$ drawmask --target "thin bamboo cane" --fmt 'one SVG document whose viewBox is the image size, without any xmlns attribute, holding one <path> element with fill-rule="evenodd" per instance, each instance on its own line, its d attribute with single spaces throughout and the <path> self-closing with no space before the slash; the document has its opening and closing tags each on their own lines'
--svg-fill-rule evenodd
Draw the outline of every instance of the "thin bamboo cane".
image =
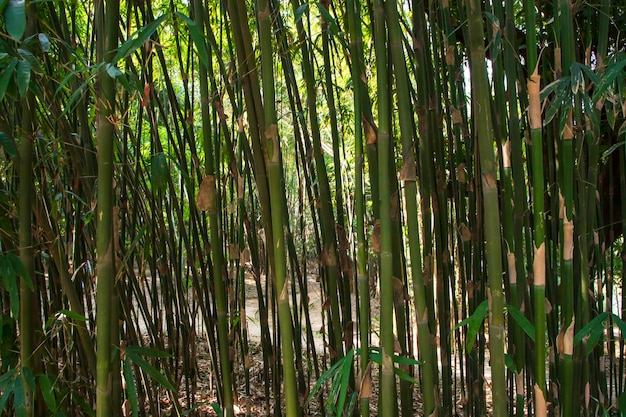
<svg viewBox="0 0 626 417">
<path fill-rule="evenodd" d="M 502 276 L 502 254 L 500 228 L 500 212 L 498 206 L 498 197 L 493 139 L 489 85 L 485 60 L 482 34 L 483 30 L 481 7 L 480 1 L 473 0 L 466 3 L 468 21 L 469 43 L 473 103 L 472 112 L 477 136 L 485 215 L 486 260 L 489 286 L 489 302 L 490 306 L 489 323 L 489 344 L 492 384 L 493 416 L 506 416 L 506 392 L 504 358 L 504 300 Z"/>
</svg>

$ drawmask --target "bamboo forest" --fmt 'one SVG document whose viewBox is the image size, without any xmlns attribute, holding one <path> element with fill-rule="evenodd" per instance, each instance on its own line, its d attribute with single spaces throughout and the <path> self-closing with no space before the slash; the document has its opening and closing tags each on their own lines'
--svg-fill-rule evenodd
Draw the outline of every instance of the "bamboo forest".
<svg viewBox="0 0 626 417">
<path fill-rule="evenodd" d="M 626 3 L 620 0 L 95 0 L 0 0 L 0 416 L 226 416 L 397 416 L 626 416 L 626 245 Z"/>
</svg>

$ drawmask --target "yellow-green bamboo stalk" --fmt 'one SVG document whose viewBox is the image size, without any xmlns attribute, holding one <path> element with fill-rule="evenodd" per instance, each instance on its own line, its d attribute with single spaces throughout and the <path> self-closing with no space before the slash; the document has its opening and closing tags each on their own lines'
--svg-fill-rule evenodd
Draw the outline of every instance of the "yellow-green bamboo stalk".
<svg viewBox="0 0 626 417">
<path fill-rule="evenodd" d="M 567 106 L 561 111 L 568 113 L 564 130 L 560 132 L 561 138 L 561 153 L 559 195 L 561 204 L 559 215 L 561 223 L 562 238 L 560 242 L 561 269 L 562 273 L 560 297 L 561 303 L 561 316 L 558 348 L 561 362 L 559 379 L 561 388 L 558 393 L 561 404 L 561 416 L 568 417 L 573 415 L 573 401 L 574 395 L 572 386 L 573 380 L 573 344 L 575 317 L 574 312 L 574 223 L 573 219 L 574 197 L 574 133 L 572 110 Z M 562 77 L 568 77 L 570 73 L 570 67 L 573 61 L 573 22 L 571 14 L 571 2 L 567 0 L 561 0 L 559 9 L 560 43 L 560 54 L 555 54 L 555 68 L 561 68 Z M 576 100 L 579 105 L 580 101 Z"/>
<path fill-rule="evenodd" d="M 271 212 L 273 235 L 274 256 L 275 260 L 274 284 L 277 297 L 282 353 L 283 384 L 284 390 L 286 415 L 297 417 L 302 413 L 298 401 L 298 394 L 294 361 L 293 334 L 292 320 L 288 292 L 286 268 L 287 262 L 285 244 L 285 232 L 284 221 L 287 216 L 283 213 L 285 194 L 284 181 L 282 173 L 280 150 L 280 141 L 277 122 L 277 115 L 275 106 L 274 63 L 272 48 L 272 33 L 270 8 L 268 0 L 260 0 L 257 7 L 258 27 L 261 44 L 261 67 L 265 124 L 265 133 L 264 154 L 268 169 L 270 190 L 270 199 L 272 203 Z"/>
<path fill-rule="evenodd" d="M 370 331 L 370 312 L 369 279 L 367 269 L 367 245 L 365 235 L 365 202 L 363 178 L 364 163 L 362 117 L 362 95 L 368 93 L 362 88 L 365 84 L 361 81 L 365 76 L 362 63 L 362 35 L 360 23 L 360 1 L 347 0 L 346 4 L 347 12 L 348 30 L 350 35 L 351 69 L 353 83 L 354 107 L 355 161 L 355 226 L 357 238 L 356 249 L 357 283 L 358 287 L 359 307 L 358 318 L 361 354 L 360 359 L 360 384 L 358 388 L 360 401 L 360 417 L 370 417 L 370 400 L 372 383 L 369 357 Z"/>
<path fill-rule="evenodd" d="M 99 86 L 97 98 L 98 171 L 97 218 L 97 281 L 96 304 L 96 333 L 97 363 L 96 388 L 96 417 L 109 417 L 120 411 L 120 398 L 112 398 L 113 378 L 119 379 L 119 374 L 113 375 L 113 368 L 111 360 L 113 348 L 119 344 L 112 336 L 114 307 L 115 273 L 113 232 L 114 216 L 113 210 L 114 196 L 113 184 L 114 162 L 114 146 L 116 134 L 115 114 L 116 82 L 102 67 L 98 77 Z M 107 0 L 97 9 L 98 45 L 99 62 L 110 63 L 118 46 L 119 15 L 120 5 L 118 0 Z"/>
<path fill-rule="evenodd" d="M 534 234 L 533 283 L 533 299 L 535 334 L 534 395 L 535 416 L 542 417 L 547 416 L 546 379 L 546 330 L 545 295 L 546 269 L 545 223 L 544 206 L 544 179 L 541 106 L 540 97 L 540 80 L 538 60 L 536 47 L 537 43 L 536 28 L 536 10 L 534 1 L 525 0 L 527 35 L 527 61 L 528 77 L 527 86 L 529 99 L 528 114 L 532 151 L 533 222 Z"/>
<path fill-rule="evenodd" d="M 221 370 L 220 377 L 222 385 L 222 407 L 225 417 L 234 416 L 233 405 L 232 366 L 230 356 L 229 330 L 226 291 L 226 281 L 223 250 L 223 241 L 220 218 L 222 211 L 220 187 L 216 178 L 215 153 L 213 144 L 212 129 L 209 112 L 210 106 L 210 101 L 207 66 L 200 59 L 198 65 L 201 101 L 202 135 L 205 159 L 204 164 L 204 177 L 201 187 L 207 191 L 203 198 L 211 204 L 205 204 L 199 209 L 208 211 L 210 227 L 211 251 L 213 266 L 213 278 L 217 316 L 217 334 L 219 346 L 219 353 Z M 204 8 L 201 0 L 193 0 L 195 22 L 204 34 Z"/>
<path fill-rule="evenodd" d="M 374 43 L 376 55 L 376 71 L 378 102 L 378 166 L 380 201 L 374 203 L 380 205 L 380 323 L 382 364 L 380 382 L 380 396 L 379 411 L 380 415 L 393 416 L 397 411 L 396 386 L 393 360 L 394 344 L 393 307 L 394 309 L 392 228 L 391 209 L 391 183 L 389 163 L 393 148 L 391 138 L 390 87 L 390 75 L 388 59 L 387 38 L 385 20 L 385 10 L 382 0 L 375 0 L 374 5 Z"/>
<path fill-rule="evenodd" d="M 432 378 L 436 373 L 432 359 L 433 355 L 430 342 L 431 335 L 428 325 L 428 318 L 422 270 L 421 250 L 419 236 L 419 229 L 417 195 L 417 184 L 416 147 L 410 88 L 402 43 L 402 36 L 397 8 L 395 2 L 386 2 L 387 22 L 389 30 L 389 40 L 396 84 L 396 90 L 400 132 L 403 147 L 402 154 L 402 166 L 400 180 L 403 181 L 405 198 L 410 257 L 410 265 L 414 288 L 413 292 L 418 330 L 418 339 L 423 342 L 419 344 L 420 352 L 419 356 L 423 364 L 422 381 L 423 411 L 425 415 L 429 416 L 436 411 L 435 392 L 436 386 Z M 412 404 L 406 404 L 403 396 L 402 415 L 408 415 L 412 413 Z"/>
<path fill-rule="evenodd" d="M 472 88 L 472 115 L 476 129 L 484 205 L 484 227 L 486 243 L 486 256 L 490 298 L 489 343 L 491 370 L 491 383 L 493 403 L 493 416 L 498 417 L 505 417 L 507 403 L 504 360 L 504 300 L 502 274 L 502 255 L 500 225 L 500 218 L 494 149 L 493 125 L 491 117 L 491 102 L 484 51 L 483 26 L 481 4 L 480 0 L 466 0 L 469 38 L 470 67 Z"/>
</svg>

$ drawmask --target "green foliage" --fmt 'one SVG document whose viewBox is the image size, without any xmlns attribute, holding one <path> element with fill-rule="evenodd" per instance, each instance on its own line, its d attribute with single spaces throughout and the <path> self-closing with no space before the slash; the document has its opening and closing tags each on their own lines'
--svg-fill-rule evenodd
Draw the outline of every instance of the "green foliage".
<svg viewBox="0 0 626 417">
<path fill-rule="evenodd" d="M 10 252 L 8 252 L 0 255 L 0 276 L 5 289 L 9 293 L 10 299 L 10 307 L 12 315 L 17 318 L 19 315 L 19 292 L 18 277 L 22 278 L 22 282 L 32 290 L 34 289 L 32 281 L 24 265 L 18 256 Z"/>
<path fill-rule="evenodd" d="M 325 372 L 320 377 L 316 382 L 308 396 L 307 403 L 316 396 L 321 388 L 328 383 L 330 383 L 330 388 L 326 405 L 327 412 L 332 416 L 352 415 L 353 409 L 356 402 L 357 393 L 353 392 L 348 395 L 349 384 L 350 380 L 350 373 L 355 357 L 359 357 L 362 350 L 353 348 L 342 358 L 337 361 Z M 413 358 L 396 355 L 393 355 L 392 359 L 394 364 L 413 366 L 420 365 L 421 362 Z M 374 363 L 382 366 L 382 355 L 379 347 L 370 347 L 369 354 L 369 360 Z M 415 379 L 403 371 L 398 367 L 394 367 L 394 372 L 399 378 L 412 383 L 418 383 Z"/>
<path fill-rule="evenodd" d="M 26 25 L 26 2 L 23 0 L 9 0 L 4 9 L 4 15 L 7 33 L 16 41 L 21 39 L 25 31 Z"/>
</svg>

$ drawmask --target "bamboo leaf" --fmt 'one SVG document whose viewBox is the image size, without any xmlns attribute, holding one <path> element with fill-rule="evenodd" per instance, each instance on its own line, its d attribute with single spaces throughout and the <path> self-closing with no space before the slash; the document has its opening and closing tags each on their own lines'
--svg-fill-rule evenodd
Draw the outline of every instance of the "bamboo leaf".
<svg viewBox="0 0 626 417">
<path fill-rule="evenodd" d="M 346 355 L 344 359 L 340 375 L 340 389 L 338 402 L 337 409 L 337 415 L 342 417 L 346 396 L 346 395 L 350 380 L 350 368 L 351 370 L 354 354 L 354 349 L 351 349 Z"/>
<path fill-rule="evenodd" d="M 608 316 L 609 312 L 603 312 L 597 316 L 579 330 L 574 337 L 574 346 L 578 345 L 594 328 L 599 327 L 603 329 L 602 323 Z"/>
<path fill-rule="evenodd" d="M 570 68 L 571 73 L 570 77 L 571 79 L 571 90 L 574 95 L 581 91 L 581 92 L 585 90 L 585 83 L 584 76 L 582 70 L 579 65 L 574 65 L 578 63 L 573 63 Z"/>
<path fill-rule="evenodd" d="M 151 378 L 163 387 L 171 391 L 176 390 L 169 380 L 153 366 L 145 360 L 140 356 L 131 351 L 126 350 L 126 354 L 128 358 L 142 369 Z"/>
<path fill-rule="evenodd" d="M 34 290 L 33 283 L 30 276 L 20 258 L 16 255 L 12 253 L 8 253 L 6 256 L 12 268 L 16 275 L 20 276 L 23 282 L 27 285 L 30 290 Z"/>
<path fill-rule="evenodd" d="M 175 15 L 184 21 L 187 26 L 192 40 L 196 47 L 196 50 L 201 61 L 206 67 L 210 67 L 210 62 L 207 53 L 207 46 L 205 42 L 205 38 L 202 29 L 191 19 L 183 14 L 179 12 L 175 12 Z"/>
<path fill-rule="evenodd" d="M 613 322 L 619 329 L 621 331 L 622 337 L 626 337 L 626 322 L 623 321 L 618 315 L 611 313 L 611 318 Z"/>
<path fill-rule="evenodd" d="M 608 66 L 605 72 L 599 81 L 594 90 L 592 98 L 592 102 L 597 102 L 601 96 L 603 96 L 612 85 L 615 80 L 623 71 L 624 67 L 626 67 L 626 59 L 622 60 Z"/>
<path fill-rule="evenodd" d="M 45 33 L 39 33 L 38 35 L 38 39 L 42 49 L 46 54 L 50 51 L 51 45 L 50 41 L 48 37 Z"/>
<path fill-rule="evenodd" d="M 17 155 L 17 151 L 14 140 L 8 136 L 5 132 L 0 132 L 0 145 L 5 151 L 9 157 L 13 158 Z"/>
<path fill-rule="evenodd" d="M 4 97 L 11 81 L 13 79 L 13 75 L 16 67 L 18 63 L 18 58 L 13 57 L 10 63 L 8 64 L 0 75 L 0 99 L 1 101 Z"/>
<path fill-rule="evenodd" d="M 328 10 L 321 3 L 317 2 L 315 3 L 319 10 L 323 18 L 328 25 L 329 30 L 332 35 L 337 36 L 339 35 L 339 31 L 337 23 Z"/>
<path fill-rule="evenodd" d="M 475 342 L 476 337 L 484 320 L 487 316 L 489 307 L 488 300 L 485 300 L 479 304 L 472 315 L 459 323 L 451 329 L 451 331 L 455 330 L 463 326 L 468 325 L 466 337 L 466 350 L 467 352 L 471 351 Z"/>
<path fill-rule="evenodd" d="M 31 72 L 31 68 L 30 63 L 26 60 L 22 60 L 18 63 L 16 71 L 17 79 L 18 92 L 21 97 L 24 97 L 29 86 L 30 82 Z"/>
<path fill-rule="evenodd" d="M 620 141 L 616 143 L 615 143 L 605 151 L 602 155 L 602 159 L 606 160 L 614 151 L 620 147 L 625 145 L 626 141 Z M 620 132 L 623 129 L 624 125 L 620 128 Z M 617 135 L 621 137 L 621 134 Z"/>
<path fill-rule="evenodd" d="M 125 41 L 119 48 L 117 53 L 111 62 L 112 63 L 116 63 L 120 60 L 128 57 L 134 53 L 139 48 L 154 34 L 163 21 L 167 18 L 168 14 L 163 14 L 152 22 L 138 30 Z"/>
<path fill-rule="evenodd" d="M 159 153 L 152 156 L 151 165 L 151 182 L 154 190 L 163 190 L 167 183 L 169 168 L 167 163 L 167 159 L 165 153 Z"/>
<path fill-rule="evenodd" d="M 4 11 L 5 22 L 7 33 L 16 41 L 21 39 L 25 31 L 26 23 L 26 13 L 25 0 L 9 0 L 9 1 Z"/>
<path fill-rule="evenodd" d="M 49 409 L 52 411 L 57 411 L 57 405 L 56 398 L 54 392 L 54 388 L 51 382 L 49 377 L 45 374 L 40 374 L 38 380 L 39 378 L 39 384 L 44 401 Z"/>
<path fill-rule="evenodd" d="M 294 18 L 296 23 L 301 20 L 304 14 L 308 13 L 310 7 L 309 3 L 304 3 L 297 8 L 294 13 Z"/>
<path fill-rule="evenodd" d="M 589 355 L 597 345 L 599 342 L 602 335 L 604 331 L 604 326 L 600 325 L 592 328 L 587 343 L 587 355 Z"/>
<path fill-rule="evenodd" d="M 0 398 L 0 410 L 5 410 L 5 405 L 10 395 L 13 393 L 14 389 L 15 379 L 13 377 L 15 373 L 15 369 L 14 369 L 4 375 L 10 376 L 4 384 L 0 384 L 0 388 L 2 388 L 3 392 L 2 396 Z"/>
<path fill-rule="evenodd" d="M 517 369 L 513 358 L 510 354 L 505 354 L 504 360 L 505 358 L 505 364 L 506 368 L 515 373 L 517 373 Z"/>
<path fill-rule="evenodd" d="M 43 73 L 43 69 L 40 64 L 38 60 L 33 53 L 26 49 L 20 48 L 18 48 L 18 52 L 22 58 L 26 60 L 30 65 L 32 71 L 39 74 Z"/>
<path fill-rule="evenodd" d="M 132 414 L 134 417 L 138 417 L 138 400 L 136 387 L 134 377 L 133 375 L 131 362 L 128 356 L 126 356 L 123 365 L 123 369 L 124 377 L 126 384 L 127 397 L 131 405 Z"/>
<path fill-rule="evenodd" d="M 504 304 L 508 312 L 515 321 L 522 329 L 534 343 L 535 330 L 534 326 L 524 315 L 520 310 L 508 304 Z"/>
<path fill-rule="evenodd" d="M 27 417 L 27 408 L 25 390 L 24 383 L 25 385 L 25 379 L 22 377 L 17 377 L 15 380 L 13 389 L 14 399 L 14 409 L 16 417 Z"/>
</svg>

